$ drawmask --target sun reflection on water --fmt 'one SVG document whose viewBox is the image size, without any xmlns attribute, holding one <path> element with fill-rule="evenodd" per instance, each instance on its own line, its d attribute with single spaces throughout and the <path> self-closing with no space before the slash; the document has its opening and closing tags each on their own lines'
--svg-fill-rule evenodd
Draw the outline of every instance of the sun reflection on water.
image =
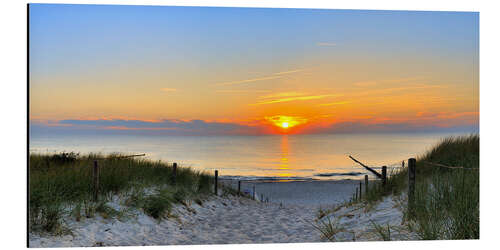
<svg viewBox="0 0 500 250">
<path fill-rule="evenodd" d="M 282 170 L 288 170 L 289 168 L 289 148 L 288 137 L 287 135 L 283 135 L 281 139 L 281 152 L 280 165 L 279 169 Z M 288 173 L 281 173 L 280 176 L 284 176 L 285 175 L 290 176 L 290 174 Z"/>
</svg>

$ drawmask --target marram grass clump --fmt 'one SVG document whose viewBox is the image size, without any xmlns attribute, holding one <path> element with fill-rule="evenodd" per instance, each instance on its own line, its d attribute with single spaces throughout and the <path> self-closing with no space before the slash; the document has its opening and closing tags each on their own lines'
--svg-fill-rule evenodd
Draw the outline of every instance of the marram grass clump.
<svg viewBox="0 0 500 250">
<path fill-rule="evenodd" d="M 421 239 L 432 240 L 459 239 L 479 239 L 479 135 L 474 135 L 450 137 L 444 139 L 424 154 L 418 157 L 416 163 L 415 206 L 411 214 L 409 208 L 405 207 L 405 218 L 408 222 L 409 229 L 416 232 Z M 368 206 L 380 200 L 387 195 L 398 195 L 406 193 L 408 189 L 408 168 L 403 168 L 390 173 L 384 188 L 379 181 L 374 182 L 369 186 L 369 190 L 360 202 L 364 202 Z"/>
<path fill-rule="evenodd" d="M 479 135 L 447 138 L 425 154 L 417 159 L 417 163 L 415 195 L 415 207 L 414 214 L 409 218 L 416 222 L 415 229 L 422 239 L 436 240 L 441 239 L 479 239 Z M 447 165 L 454 168 L 439 167 L 430 163 Z"/>
<path fill-rule="evenodd" d="M 50 155 L 34 154 L 29 155 L 29 230 L 60 234 L 65 232 L 61 222 L 63 215 L 68 214 L 79 220 L 83 217 L 92 217 L 99 213 L 103 218 L 118 216 L 119 212 L 111 209 L 104 204 L 115 195 L 126 195 L 125 203 L 131 207 L 139 208 L 154 218 L 161 219 L 167 216 L 173 203 L 185 204 L 188 199 L 198 199 L 212 193 L 211 189 L 214 181 L 213 176 L 188 168 L 178 167 L 176 182 L 173 182 L 173 169 L 171 164 L 159 161 L 153 161 L 141 158 L 122 158 L 117 154 L 109 155 L 93 154 L 81 155 L 73 153 L 63 153 Z M 98 201 L 93 200 L 93 163 L 97 159 L 100 171 Z M 145 189 L 158 189 L 159 191 L 150 195 L 145 194 Z"/>
</svg>

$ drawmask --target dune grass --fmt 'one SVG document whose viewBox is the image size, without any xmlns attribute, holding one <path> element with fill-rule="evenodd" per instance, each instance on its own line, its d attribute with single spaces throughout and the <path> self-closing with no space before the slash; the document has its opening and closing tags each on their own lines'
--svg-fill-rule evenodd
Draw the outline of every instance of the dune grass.
<svg viewBox="0 0 500 250">
<path fill-rule="evenodd" d="M 405 206 L 405 217 L 409 221 L 408 226 L 419 235 L 421 239 L 430 240 L 453 239 L 479 239 L 479 135 L 471 135 L 445 138 L 433 148 L 417 158 L 416 167 L 415 207 L 412 214 Z M 362 201 L 368 204 L 381 200 L 384 196 L 392 194 L 399 195 L 407 191 L 408 187 L 408 168 L 402 168 L 390 174 L 384 187 L 378 182 L 372 183 Z M 436 164 L 440 164 L 459 168 L 448 168 L 436 166 Z"/>
<path fill-rule="evenodd" d="M 385 241 L 391 241 L 391 228 L 389 224 L 388 224 L 385 226 L 380 225 L 373 221 L 370 221 L 373 227 L 375 232 Z"/>
<path fill-rule="evenodd" d="M 142 209 L 147 214 L 160 220 L 168 215 L 173 203 L 185 204 L 186 200 L 196 200 L 197 203 L 202 201 L 204 197 L 212 193 L 213 176 L 187 168 L 181 167 L 177 168 L 176 186 L 173 182 L 173 172 L 171 164 L 158 161 L 152 161 L 140 158 L 117 158 L 121 155 L 108 155 L 94 154 L 82 155 L 71 153 L 49 155 L 33 154 L 29 155 L 29 230 L 61 234 L 67 232 L 60 221 L 64 214 L 69 213 L 77 220 L 86 217 L 92 217 L 99 213 L 103 218 L 121 216 L 124 212 L 115 210 L 105 204 L 115 195 L 126 195 L 126 202 L 128 206 Z M 92 166 L 95 159 L 99 159 L 100 174 L 99 193 L 98 201 L 93 200 Z M 144 191 L 150 189 L 152 191 L 148 194 Z"/>
<path fill-rule="evenodd" d="M 415 211 L 412 219 L 416 222 L 416 230 L 422 239 L 479 239 L 479 135 L 445 138 L 441 143 L 425 154 L 417 159 L 415 202 Z M 429 162 L 464 168 L 453 169 L 440 167 L 429 164 Z"/>
</svg>

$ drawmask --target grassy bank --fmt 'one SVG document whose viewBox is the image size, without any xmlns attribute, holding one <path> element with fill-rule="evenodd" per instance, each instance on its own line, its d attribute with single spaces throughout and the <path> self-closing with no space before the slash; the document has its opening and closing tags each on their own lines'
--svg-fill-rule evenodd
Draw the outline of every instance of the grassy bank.
<svg viewBox="0 0 500 250">
<path fill-rule="evenodd" d="M 412 231 L 417 232 L 420 238 L 429 240 L 448 239 L 479 239 L 479 135 L 470 135 L 468 136 L 450 137 L 443 140 L 430 150 L 417 158 L 416 169 L 415 206 L 413 215 L 409 213 L 408 207 L 405 208 L 405 216 Z M 391 174 L 387 181 L 386 187 L 376 184 L 370 187 L 370 191 L 365 196 L 363 201 L 369 204 L 389 194 L 399 195 L 407 191 L 408 185 L 408 172 L 406 167 Z M 442 166 L 450 166 L 456 168 L 448 168 Z"/>
<path fill-rule="evenodd" d="M 416 229 L 422 239 L 479 239 L 479 135 L 465 137 L 447 138 L 427 153 L 417 159 L 417 172 L 415 200 L 415 217 Z M 464 168 L 453 169 L 435 166 L 428 163 L 435 163 Z"/>
<path fill-rule="evenodd" d="M 212 193 L 213 176 L 193 170 L 189 168 L 178 167 L 176 182 L 174 186 L 172 165 L 164 162 L 146 160 L 139 158 L 119 158 L 121 155 L 103 155 L 95 154 L 81 155 L 70 153 L 49 155 L 31 154 L 29 158 L 29 231 L 47 232 L 55 234 L 61 234 L 67 232 L 61 222 L 63 215 L 71 215 L 77 220 L 87 217 L 92 217 L 98 214 L 105 218 L 125 216 L 126 211 L 118 211 L 106 204 L 113 196 L 122 195 L 128 207 L 141 209 L 147 214 L 159 220 L 170 215 L 170 209 L 174 203 L 184 204 L 188 201 L 201 203 L 204 198 Z M 92 167 L 95 159 L 98 159 L 100 169 L 99 196 L 97 201 L 93 201 Z"/>
</svg>

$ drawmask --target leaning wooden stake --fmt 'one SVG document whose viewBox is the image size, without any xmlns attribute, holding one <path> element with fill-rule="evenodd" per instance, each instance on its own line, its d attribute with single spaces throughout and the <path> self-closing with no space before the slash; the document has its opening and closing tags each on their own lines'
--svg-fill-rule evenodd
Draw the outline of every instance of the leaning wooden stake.
<svg viewBox="0 0 500 250">
<path fill-rule="evenodd" d="M 349 158 L 350 158 L 355 162 L 359 164 L 363 167 L 371 172 L 379 178 L 382 178 L 382 175 L 373 169 L 360 162 L 351 156 L 349 154 Z"/>
<path fill-rule="evenodd" d="M 173 169 L 172 182 L 175 186 L 176 185 L 177 171 L 177 163 L 173 163 Z"/>
<path fill-rule="evenodd" d="M 242 195 L 241 194 L 241 180 L 239 180 L 238 183 L 238 196 Z"/>
<path fill-rule="evenodd" d="M 382 166 L 382 184 L 385 188 L 387 181 L 387 166 Z"/>
<path fill-rule="evenodd" d="M 408 161 L 408 204 L 410 215 L 411 216 L 415 215 L 414 214 L 415 192 L 415 188 L 416 168 L 416 159 L 411 157 Z"/>
<path fill-rule="evenodd" d="M 100 173 L 98 163 L 97 161 L 94 161 L 93 174 L 93 186 L 94 188 L 93 199 L 96 203 L 98 201 L 99 189 L 99 175 Z"/>
<path fill-rule="evenodd" d="M 215 195 L 218 195 L 218 170 L 215 170 L 215 178 L 214 187 L 214 191 Z"/>
</svg>

